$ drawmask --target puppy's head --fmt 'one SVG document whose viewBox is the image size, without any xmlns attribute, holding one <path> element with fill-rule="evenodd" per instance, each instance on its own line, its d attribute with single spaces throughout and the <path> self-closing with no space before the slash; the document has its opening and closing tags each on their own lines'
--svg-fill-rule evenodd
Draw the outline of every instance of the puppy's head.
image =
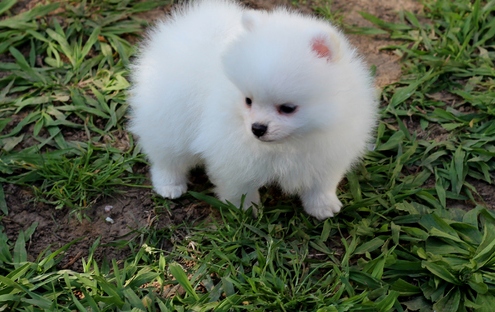
<svg viewBox="0 0 495 312">
<path fill-rule="evenodd" d="M 289 138 L 304 138 L 305 134 L 329 124 L 337 114 L 338 107 L 332 106 L 332 95 L 335 91 L 336 77 L 331 73 L 333 64 L 338 63 L 341 56 L 339 33 L 325 23 L 282 10 L 270 13 L 256 12 L 248 12 L 243 16 L 244 33 L 230 45 L 223 58 L 224 69 L 228 77 L 244 96 L 237 104 L 243 118 L 246 129 L 254 138 L 264 142 L 282 142 Z"/>
</svg>

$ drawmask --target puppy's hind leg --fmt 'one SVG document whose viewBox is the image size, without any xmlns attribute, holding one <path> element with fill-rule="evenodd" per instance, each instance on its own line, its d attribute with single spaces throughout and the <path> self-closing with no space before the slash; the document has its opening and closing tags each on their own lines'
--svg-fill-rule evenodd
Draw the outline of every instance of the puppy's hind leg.
<svg viewBox="0 0 495 312">
<path fill-rule="evenodd" d="M 244 185 L 235 185 L 231 183 L 218 183 L 212 182 L 216 185 L 215 192 L 217 197 L 223 201 L 228 201 L 235 205 L 235 206 L 240 207 L 242 198 L 244 196 L 244 200 L 242 203 L 242 207 L 245 211 L 254 204 L 257 205 L 260 203 L 260 197 L 259 192 L 257 187 Z M 253 213 L 256 214 L 256 210 L 253 206 Z"/>
<path fill-rule="evenodd" d="M 157 161 L 152 159 L 150 159 L 152 163 L 150 171 L 153 186 L 156 193 L 165 198 L 175 199 L 179 197 L 187 191 L 187 177 L 190 169 L 196 164 L 192 157 L 173 157 L 163 157 Z"/>
</svg>

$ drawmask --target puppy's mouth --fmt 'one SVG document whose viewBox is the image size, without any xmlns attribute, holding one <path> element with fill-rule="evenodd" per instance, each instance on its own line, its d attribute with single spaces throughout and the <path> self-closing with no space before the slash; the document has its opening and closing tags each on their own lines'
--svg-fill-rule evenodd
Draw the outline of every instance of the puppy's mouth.
<svg viewBox="0 0 495 312">
<path fill-rule="evenodd" d="M 264 143 L 278 144 L 281 143 L 285 142 L 287 139 L 287 137 L 280 137 L 266 136 L 257 137 L 255 136 L 256 139 Z"/>
<path fill-rule="evenodd" d="M 270 142 L 274 142 L 277 140 L 261 137 L 255 137 L 260 141 L 270 143 Z"/>
</svg>

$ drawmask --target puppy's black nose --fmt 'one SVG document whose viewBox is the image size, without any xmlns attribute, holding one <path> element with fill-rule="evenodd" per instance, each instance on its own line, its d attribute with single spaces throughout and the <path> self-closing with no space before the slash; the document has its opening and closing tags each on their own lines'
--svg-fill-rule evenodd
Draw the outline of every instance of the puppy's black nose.
<svg viewBox="0 0 495 312">
<path fill-rule="evenodd" d="M 255 136 L 259 138 L 259 137 L 263 136 L 266 132 L 268 128 L 266 125 L 258 123 L 253 123 L 252 126 L 252 132 Z"/>
</svg>

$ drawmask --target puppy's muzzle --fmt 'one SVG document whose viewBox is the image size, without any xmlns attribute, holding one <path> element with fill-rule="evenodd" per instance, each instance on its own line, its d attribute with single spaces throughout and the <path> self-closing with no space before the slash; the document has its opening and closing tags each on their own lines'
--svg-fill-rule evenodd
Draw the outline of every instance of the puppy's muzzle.
<svg viewBox="0 0 495 312">
<path fill-rule="evenodd" d="M 267 131 L 268 130 L 268 126 L 263 124 L 257 123 L 253 123 L 251 128 L 252 132 L 255 136 L 259 138 L 263 136 Z"/>
</svg>

